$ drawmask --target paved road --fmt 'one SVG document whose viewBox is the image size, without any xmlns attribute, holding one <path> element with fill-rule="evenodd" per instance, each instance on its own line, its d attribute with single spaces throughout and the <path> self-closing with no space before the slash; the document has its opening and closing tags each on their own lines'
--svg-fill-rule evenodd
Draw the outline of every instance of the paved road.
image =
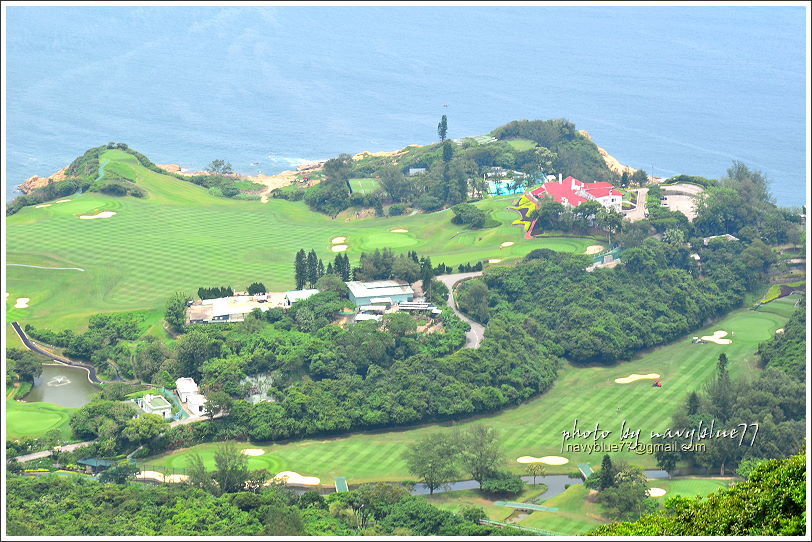
<svg viewBox="0 0 812 542">
<path fill-rule="evenodd" d="M 484 336 L 484 326 L 471 320 L 460 312 L 457 307 L 453 297 L 454 286 L 464 280 L 482 276 L 482 271 L 477 272 L 461 273 L 436 276 L 436 279 L 444 283 L 449 289 L 448 305 L 452 308 L 459 318 L 468 323 L 472 327 L 466 334 L 466 348 L 478 348 Z"/>
<path fill-rule="evenodd" d="M 19 462 L 25 462 L 45 457 L 52 455 L 52 450 L 59 451 L 70 452 L 87 445 L 94 441 L 87 441 L 61 446 L 57 446 L 52 449 L 18 456 L 14 459 Z"/>
<path fill-rule="evenodd" d="M 629 211 L 624 216 L 632 221 L 636 221 L 641 220 L 645 218 L 646 203 L 646 196 L 649 189 L 647 188 L 641 188 L 637 190 L 637 201 L 635 209 Z"/>
<path fill-rule="evenodd" d="M 67 365 L 84 369 L 88 372 L 88 378 L 90 382 L 97 384 L 105 383 L 97 377 L 95 367 L 74 361 L 64 357 L 58 356 L 46 350 L 29 339 L 17 322 L 11 322 L 11 325 L 19 337 L 26 348 L 57 362 Z"/>
</svg>

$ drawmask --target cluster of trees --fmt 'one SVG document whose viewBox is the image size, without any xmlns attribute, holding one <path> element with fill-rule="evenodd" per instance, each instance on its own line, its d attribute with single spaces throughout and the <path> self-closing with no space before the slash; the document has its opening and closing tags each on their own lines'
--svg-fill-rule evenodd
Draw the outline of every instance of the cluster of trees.
<svg viewBox="0 0 812 542">
<path fill-rule="evenodd" d="M 545 196 L 542 200 L 538 209 L 531 210 L 527 216 L 529 220 L 537 219 L 535 231 L 553 230 L 558 231 L 585 233 L 591 229 L 596 229 L 612 233 L 619 232 L 627 225 L 632 225 L 628 221 L 624 223 L 621 213 L 604 207 L 598 202 L 593 200 L 587 201 L 574 208 L 565 205 Z"/>
<path fill-rule="evenodd" d="M 520 266 L 513 268 L 494 268 L 486 270 L 482 278 L 464 282 L 459 287 L 459 307 L 481 322 L 506 313 L 521 314 L 535 322 L 533 336 L 538 340 L 555 340 L 564 350 L 565 357 L 573 361 L 610 363 L 615 360 L 628 358 L 636 351 L 670 341 L 702 325 L 705 320 L 725 313 L 743 302 L 746 285 L 736 272 L 747 270 L 744 263 L 724 257 L 714 258 L 715 246 L 702 249 L 704 279 L 700 279 L 686 248 L 650 239 L 636 255 L 631 249 L 624 254 L 625 266 L 588 272 L 583 269 L 592 259 L 542 249 L 531 252 Z M 728 254 L 725 245 L 733 243 L 721 243 L 720 250 Z"/>
<path fill-rule="evenodd" d="M 460 203 L 451 208 L 454 215 L 451 221 L 455 224 L 466 224 L 475 229 L 485 227 L 489 221 L 489 214 L 471 204 L 465 203 Z M 495 221 L 492 221 L 494 226 L 499 224 Z"/>
<path fill-rule="evenodd" d="M 234 292 L 231 286 L 220 286 L 222 287 L 199 288 L 197 292 L 199 299 L 203 300 L 208 299 L 214 299 L 233 296 Z"/>
<path fill-rule="evenodd" d="M 777 459 L 760 462 L 749 475 L 747 480 L 700 498 L 673 497 L 666 499 L 664 509 L 644 516 L 635 522 L 614 523 L 600 527 L 587 535 L 622 536 L 759 536 L 802 536 L 806 530 L 806 460 L 805 451 L 785 459 Z"/>
<path fill-rule="evenodd" d="M 36 340 L 58 347 L 64 347 L 64 354 L 70 358 L 91 362 L 101 372 L 118 371 L 123 378 L 132 378 L 131 347 L 128 342 L 139 338 L 143 332 L 143 314 L 136 312 L 123 312 L 121 313 L 109 313 L 92 315 L 89 319 L 87 331 L 77 334 L 69 330 L 56 332 L 26 324 L 25 329 L 26 333 Z"/>
<path fill-rule="evenodd" d="M 14 395 L 17 399 L 26 395 L 32 388 L 34 378 L 39 377 L 42 372 L 42 360 L 31 351 L 14 348 L 7 348 L 5 352 L 6 366 L 6 386 L 10 388 L 16 379 L 18 383 L 18 388 Z"/>
<path fill-rule="evenodd" d="M 226 487 L 230 490 L 212 492 L 185 484 L 166 484 L 151 486 L 129 483 L 106 483 L 79 477 L 44 476 L 38 477 L 9 476 L 7 490 L 7 532 L 14 536 L 261 536 L 334 536 L 349 535 L 478 536 L 520 534 L 517 530 L 496 528 L 477 524 L 478 517 L 468 517 L 435 508 L 421 497 L 409 495 L 403 487 L 385 484 L 365 485 L 352 491 L 321 496 L 315 490 L 299 494 L 281 485 L 264 486 L 248 483 L 241 487 L 233 482 L 243 477 L 245 456 L 230 452 L 220 453 L 216 469 L 206 475 L 217 481 L 214 487 Z"/>
<path fill-rule="evenodd" d="M 806 326 L 805 301 L 793 313 L 784 327 L 784 333 L 775 335 L 772 339 L 760 344 L 758 348 L 758 353 L 761 366 L 780 369 L 792 377 L 802 381 L 806 381 Z"/>
<path fill-rule="evenodd" d="M 616 520 L 631 521 L 636 520 L 644 513 L 653 511 L 657 506 L 655 502 L 647 496 L 647 478 L 641 469 L 622 462 L 613 463 L 609 455 L 603 457 L 601 468 L 590 475 L 585 482 L 587 488 L 598 490 L 597 501 L 603 505 L 608 515 Z"/>
<path fill-rule="evenodd" d="M 493 427 L 485 425 L 474 425 L 465 430 L 458 430 L 450 433 L 427 435 L 410 445 L 404 455 L 410 473 L 428 488 L 431 494 L 437 489 L 447 486 L 451 482 L 458 479 L 464 473 L 479 483 L 481 491 L 496 496 L 518 495 L 525 488 L 521 478 L 504 470 L 505 457 L 502 448 L 500 435 Z"/>
<path fill-rule="evenodd" d="M 623 188 L 627 188 L 631 185 L 643 186 L 648 183 L 648 176 L 645 170 L 639 169 L 630 175 L 626 170 L 623 171 L 618 181 L 618 185 Z"/>
<path fill-rule="evenodd" d="M 294 268 L 295 281 L 297 290 L 303 289 L 306 284 L 310 288 L 315 288 L 316 282 L 325 275 L 326 271 L 323 261 L 317 257 L 315 250 L 311 249 L 309 253 L 305 253 L 304 249 L 300 249 L 295 255 Z M 337 255 L 336 266 L 340 263 Z M 341 260 L 342 265 L 344 260 Z M 335 271 L 335 266 L 332 270 Z"/>
<path fill-rule="evenodd" d="M 309 188 L 304 191 L 304 201 L 312 210 L 333 216 L 351 206 L 350 191 L 348 183 L 352 169 L 352 156 L 343 152 L 337 157 L 326 161 L 323 167 L 323 180 L 315 186 Z"/>
<path fill-rule="evenodd" d="M 803 445 L 805 421 L 804 381 L 784 371 L 780 353 L 776 353 L 776 366 L 769 365 L 755 379 L 731 377 L 728 370 L 728 360 L 724 354 L 720 355 L 717 366 L 717 374 L 698 391 L 693 391 L 673 416 L 669 427 L 675 431 L 682 428 L 710 427 L 712 422 L 717 429 L 739 429 L 741 438 L 718 438 L 703 440 L 704 449 L 682 450 L 684 439 L 660 437 L 652 441 L 671 446 L 656 453 L 659 467 L 672 471 L 681 460 L 693 467 L 701 467 L 709 471 L 717 471 L 723 476 L 743 461 L 756 459 L 785 457 Z M 791 351 L 787 357 L 795 357 Z"/>
</svg>

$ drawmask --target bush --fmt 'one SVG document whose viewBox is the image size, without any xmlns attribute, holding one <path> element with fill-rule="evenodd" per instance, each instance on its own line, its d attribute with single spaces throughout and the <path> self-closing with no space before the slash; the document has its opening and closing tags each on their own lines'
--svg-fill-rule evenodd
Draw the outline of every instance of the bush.
<svg viewBox="0 0 812 542">
<path fill-rule="evenodd" d="M 499 495 L 517 495 L 523 491 L 525 485 L 520 476 L 501 471 L 496 473 L 490 478 L 484 480 L 481 484 L 481 488 L 484 492 Z"/>
<path fill-rule="evenodd" d="M 395 204 L 389 207 L 388 212 L 389 216 L 399 216 L 404 214 L 406 207 L 404 204 Z"/>
</svg>

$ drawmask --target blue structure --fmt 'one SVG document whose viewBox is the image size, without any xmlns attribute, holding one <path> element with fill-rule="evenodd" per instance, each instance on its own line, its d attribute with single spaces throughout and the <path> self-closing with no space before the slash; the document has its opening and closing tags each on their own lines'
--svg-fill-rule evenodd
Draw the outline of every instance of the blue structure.
<svg viewBox="0 0 812 542">
<path fill-rule="evenodd" d="M 521 185 L 512 190 L 510 189 L 512 185 L 512 181 L 488 181 L 489 190 L 489 194 L 493 196 L 496 195 L 507 195 L 523 193 L 525 190 L 524 185 Z"/>
</svg>

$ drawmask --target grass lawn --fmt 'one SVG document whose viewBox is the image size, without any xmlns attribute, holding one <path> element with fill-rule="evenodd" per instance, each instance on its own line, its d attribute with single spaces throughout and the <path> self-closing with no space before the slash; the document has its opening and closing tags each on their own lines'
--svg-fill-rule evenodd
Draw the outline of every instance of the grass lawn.
<svg viewBox="0 0 812 542">
<path fill-rule="evenodd" d="M 536 486 L 528 485 L 522 493 L 516 497 L 489 499 L 477 489 L 444 492 L 425 497 L 428 502 L 441 509 L 457 513 L 463 506 L 477 506 L 484 509 L 488 519 L 503 522 L 516 510 L 505 506 L 498 506 L 493 504 L 495 500 L 502 500 L 512 502 L 525 502 L 543 493 L 547 488 L 543 483 Z"/>
<path fill-rule="evenodd" d="M 309 211 L 304 203 L 271 198 L 268 203 L 213 197 L 202 187 L 145 169 L 129 154 L 119 150 L 105 151 L 106 169 L 131 178 L 150 195 L 145 199 L 90 193 L 64 198 L 72 200 L 42 208 L 27 207 L 7 218 L 7 260 L 12 263 L 52 267 L 78 267 L 85 271 L 7 266 L 7 322 L 14 320 L 39 326 L 81 331 L 91 314 L 109 311 L 150 310 L 151 332 L 164 337 L 160 322 L 165 302 L 176 290 L 194 294 L 200 286 L 232 285 L 236 290 L 258 280 L 277 292 L 293 288 L 293 262 L 296 250 L 313 248 L 326 263 L 334 258 L 331 241 L 336 236 L 347 236 L 348 254 L 354 266 L 362 252 L 389 247 L 398 252 L 414 251 L 453 266 L 495 258 L 514 262 L 536 248 L 583 251 L 592 241 L 524 240 L 521 228 L 511 225 L 516 213 L 507 209 L 514 198 L 491 198 L 475 203 L 501 225 L 476 231 L 452 224 L 449 209 L 429 214 L 344 221 Z M 113 210 L 116 216 L 82 221 L 78 216 Z M 13 309 L 17 297 L 30 297 L 29 308 Z M 396 228 L 408 229 L 408 233 L 391 233 Z M 500 250 L 506 240 L 516 244 Z"/>
<path fill-rule="evenodd" d="M 30 403 L 11 400 L 6 400 L 6 419 L 7 439 L 13 440 L 28 436 L 38 436 L 55 429 L 60 432 L 60 437 L 66 440 L 71 439 L 71 431 L 68 423 L 71 413 L 77 409 L 63 407 L 49 403 L 39 402 Z"/>
<path fill-rule="evenodd" d="M 667 493 L 663 496 L 657 499 L 661 501 L 673 496 L 694 497 L 707 495 L 719 489 L 729 487 L 731 479 L 691 477 L 681 477 L 670 480 L 649 480 L 649 487 L 655 487 L 665 489 Z"/>
<path fill-rule="evenodd" d="M 379 179 L 373 178 L 355 178 L 349 180 L 349 183 L 352 193 L 359 193 L 363 195 L 370 194 L 381 187 Z"/>
<path fill-rule="evenodd" d="M 641 429 L 641 442 L 648 442 L 649 432 L 664 430 L 669 424 L 675 405 L 683 403 L 691 391 L 701 390 L 704 384 L 715 372 L 719 354 L 725 352 L 728 357 L 731 376 L 757 371 L 754 355 L 757 344 L 771 337 L 786 322 L 786 316 L 740 308 L 717 322 L 667 345 L 640 354 L 631 360 L 610 366 L 563 367 L 553 388 L 546 393 L 521 405 L 490 415 L 467 421 L 428 425 L 411 429 L 360 433 L 342 437 L 309 439 L 280 444 L 251 446 L 266 450 L 279 463 L 279 470 L 289 470 L 326 479 L 344 475 L 351 484 L 363 482 L 412 479 L 402 455 L 409 444 L 428 434 L 446 432 L 456 427 L 487 423 L 501 430 L 506 459 L 505 467 L 522 474 L 521 465 L 514 460 L 520 456 L 562 455 L 570 460 L 568 465 L 547 467 L 548 473 L 569 473 L 575 471 L 578 463 L 588 463 L 595 467 L 599 466 L 602 454 L 583 451 L 562 451 L 562 431 L 571 430 L 575 418 L 583 430 L 597 425 L 614 432 L 605 442 L 618 442 L 617 434 L 624 419 L 628 429 Z M 691 336 L 710 334 L 717 330 L 727 330 L 733 342 L 729 345 L 691 344 Z M 663 388 L 653 388 L 648 379 L 624 385 L 615 383 L 614 379 L 635 373 L 646 374 L 652 372 L 660 373 Z M 147 461 L 155 465 L 176 465 L 184 455 L 210 445 L 203 445 L 157 456 Z M 657 468 L 654 455 L 639 455 L 626 451 L 612 455 L 644 468 Z"/>
<path fill-rule="evenodd" d="M 545 506 L 558 508 L 558 512 L 536 511 L 520 522 L 519 525 L 569 535 L 577 535 L 607 522 L 602 520 L 600 505 L 586 500 L 588 489 L 581 484 L 575 484 L 566 489 L 563 493 L 545 502 Z"/>
<path fill-rule="evenodd" d="M 526 151 L 534 148 L 538 145 L 534 141 L 527 139 L 516 138 L 518 139 L 513 139 L 507 140 L 507 143 L 511 145 L 516 151 Z"/>
</svg>

